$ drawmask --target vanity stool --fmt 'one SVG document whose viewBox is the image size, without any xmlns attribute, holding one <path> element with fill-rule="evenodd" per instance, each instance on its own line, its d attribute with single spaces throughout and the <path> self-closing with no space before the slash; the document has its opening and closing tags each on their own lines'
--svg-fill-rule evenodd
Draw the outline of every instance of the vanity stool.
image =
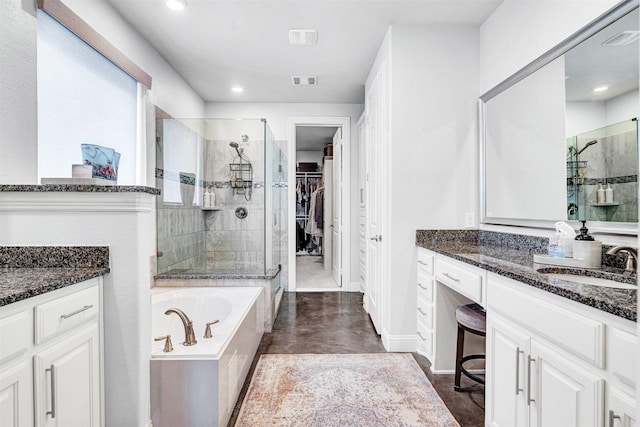
<svg viewBox="0 0 640 427">
<path fill-rule="evenodd" d="M 469 373 L 462 365 L 469 360 L 485 359 L 485 354 L 476 354 L 463 356 L 465 331 L 480 336 L 486 336 L 486 312 L 484 308 L 478 304 L 473 303 L 459 306 L 456 310 L 456 320 L 458 325 L 456 361 L 454 387 L 454 391 L 463 391 L 464 389 L 460 387 L 461 374 L 463 374 L 472 380 L 485 385 L 484 379 L 476 375 Z"/>
</svg>

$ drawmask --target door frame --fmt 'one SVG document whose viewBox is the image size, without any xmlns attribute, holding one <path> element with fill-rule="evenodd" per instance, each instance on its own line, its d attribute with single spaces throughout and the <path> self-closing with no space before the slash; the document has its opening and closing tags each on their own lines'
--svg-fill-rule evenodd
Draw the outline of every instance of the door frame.
<svg viewBox="0 0 640 427">
<path fill-rule="evenodd" d="M 342 186 L 343 190 L 341 203 L 342 213 L 341 218 L 342 224 L 341 255 L 342 273 L 343 284 L 338 291 L 351 291 L 351 272 L 349 260 L 351 253 L 351 208 L 350 203 L 351 189 L 350 168 L 343 165 L 350 165 L 351 151 L 351 117 L 290 117 L 289 122 L 290 135 L 288 151 L 288 210 L 289 214 L 288 223 L 288 292 L 296 292 L 296 249 L 295 245 L 296 221 L 295 217 L 296 207 L 295 201 L 296 175 L 296 126 L 337 127 L 342 127 L 342 163 L 343 167 L 342 180 Z"/>
</svg>

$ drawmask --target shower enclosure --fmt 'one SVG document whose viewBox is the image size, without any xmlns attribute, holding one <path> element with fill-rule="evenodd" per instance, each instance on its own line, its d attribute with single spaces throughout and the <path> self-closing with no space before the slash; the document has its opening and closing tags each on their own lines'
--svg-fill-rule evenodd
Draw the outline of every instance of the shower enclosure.
<svg viewBox="0 0 640 427">
<path fill-rule="evenodd" d="M 170 274 L 183 273 L 187 275 L 217 274 L 221 276 L 235 274 L 261 275 L 280 268 L 285 245 L 286 215 L 286 180 L 282 173 L 287 170 L 281 147 L 276 144 L 269 126 L 264 119 L 158 119 L 156 129 L 157 152 L 156 185 L 163 191 L 157 203 L 157 274 Z M 204 204 L 203 197 L 212 192 L 214 204 Z"/>
<path fill-rule="evenodd" d="M 571 220 L 638 222 L 638 132 L 636 119 L 631 119 L 568 138 L 567 143 L 567 218 Z M 612 189 L 612 197 L 608 200 L 599 200 L 597 194 L 599 187 Z"/>
</svg>

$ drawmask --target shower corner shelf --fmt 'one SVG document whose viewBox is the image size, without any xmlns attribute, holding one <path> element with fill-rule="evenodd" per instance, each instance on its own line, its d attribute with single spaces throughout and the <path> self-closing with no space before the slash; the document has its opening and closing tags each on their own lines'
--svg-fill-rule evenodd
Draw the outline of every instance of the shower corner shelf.
<svg viewBox="0 0 640 427">
<path fill-rule="evenodd" d="M 201 210 L 206 211 L 218 211 L 223 209 L 222 207 L 218 206 L 214 207 L 201 207 Z"/>
<path fill-rule="evenodd" d="M 608 207 L 619 206 L 619 203 L 594 203 L 596 204 L 592 204 L 589 206 L 598 207 Z"/>
</svg>

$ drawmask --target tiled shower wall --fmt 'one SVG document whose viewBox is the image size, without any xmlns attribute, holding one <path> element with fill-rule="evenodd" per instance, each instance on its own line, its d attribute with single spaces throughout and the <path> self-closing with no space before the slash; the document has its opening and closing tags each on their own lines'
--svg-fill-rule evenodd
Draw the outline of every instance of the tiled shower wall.
<svg viewBox="0 0 640 427">
<path fill-rule="evenodd" d="M 580 160 L 587 160 L 587 166 L 584 183 L 581 188 L 580 201 L 580 209 L 586 209 L 586 219 L 592 220 L 622 222 L 638 222 L 638 168 L 637 135 L 635 131 L 631 131 L 598 139 L 599 143 L 588 147 L 580 156 Z M 614 202 L 619 206 L 596 206 L 597 191 L 601 183 L 606 190 L 608 182 L 613 190 Z M 587 141 L 580 140 L 578 145 L 582 147 Z"/>
<path fill-rule="evenodd" d="M 206 270 L 256 272 L 263 271 L 265 267 L 265 210 L 264 165 L 264 141 L 256 140 L 244 145 L 244 153 L 249 159 L 253 167 L 253 182 L 251 198 L 247 201 L 244 194 L 234 194 L 234 189 L 229 185 L 230 173 L 229 164 L 236 161 L 237 152 L 229 145 L 232 140 L 205 140 L 205 165 L 204 169 L 205 185 L 213 186 L 216 197 L 216 205 L 223 208 L 218 211 L 204 211 L 206 225 L 205 266 Z M 235 214 L 238 208 L 245 208 L 248 215 L 244 218 L 240 218 Z"/>
</svg>

